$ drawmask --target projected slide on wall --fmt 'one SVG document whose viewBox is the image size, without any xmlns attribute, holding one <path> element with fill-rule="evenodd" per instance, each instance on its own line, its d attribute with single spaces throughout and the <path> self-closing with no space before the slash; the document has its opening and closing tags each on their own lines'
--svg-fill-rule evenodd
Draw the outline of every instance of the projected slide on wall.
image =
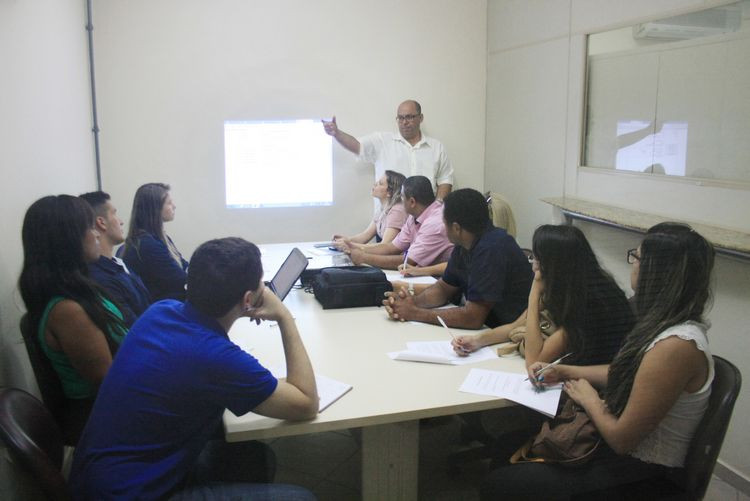
<svg viewBox="0 0 750 501">
<path fill-rule="evenodd" d="M 688 129 L 688 122 L 664 122 L 658 130 L 654 130 L 652 122 L 632 120 L 634 121 L 617 121 L 617 151 L 615 165 L 616 169 L 643 172 L 652 172 L 662 174 L 681 176 L 686 176 L 686 164 Z"/>
<path fill-rule="evenodd" d="M 324 132 L 320 120 L 316 119 L 277 121 L 228 121 L 224 122 L 226 202 L 227 208 L 251 208 L 332 205 L 332 138 Z"/>
</svg>

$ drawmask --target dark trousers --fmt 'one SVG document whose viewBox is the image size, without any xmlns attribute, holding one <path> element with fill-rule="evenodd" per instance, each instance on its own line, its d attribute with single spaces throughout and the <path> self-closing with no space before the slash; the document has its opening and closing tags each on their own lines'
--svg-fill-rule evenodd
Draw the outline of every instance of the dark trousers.
<svg viewBox="0 0 750 501">
<path fill-rule="evenodd" d="M 665 477 L 672 469 L 663 466 L 646 463 L 627 455 L 616 455 L 604 442 L 593 458 L 584 465 L 572 467 L 548 463 L 529 463 L 509 464 L 508 459 L 530 436 L 527 432 L 521 431 L 499 437 L 495 444 L 493 469 L 484 480 L 480 489 L 480 497 L 483 501 L 501 499 L 524 500 L 545 500 L 596 499 L 595 492 L 651 478 Z M 618 499 L 615 494 L 608 491 L 606 499 L 610 501 Z"/>
</svg>

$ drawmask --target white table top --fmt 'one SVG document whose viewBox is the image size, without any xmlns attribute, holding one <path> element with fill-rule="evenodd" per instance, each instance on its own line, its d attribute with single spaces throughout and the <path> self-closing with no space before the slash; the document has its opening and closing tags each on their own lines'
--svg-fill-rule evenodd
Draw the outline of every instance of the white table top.
<svg viewBox="0 0 750 501">
<path fill-rule="evenodd" d="M 296 288 L 286 297 L 285 303 L 294 317 L 316 373 L 353 385 L 353 389 L 311 421 L 293 422 L 258 417 L 252 413 L 238 417 L 226 410 L 224 417 L 227 441 L 236 441 L 283 436 L 392 423 L 480 410 L 509 405 L 502 399 L 458 392 L 459 387 L 472 367 L 525 373 L 524 362 L 519 356 L 505 357 L 469 365 L 456 366 L 391 360 L 386 353 L 405 349 L 407 341 L 430 341 L 451 339 L 442 327 L 410 322 L 402 323 L 389 320 L 383 308 L 376 307 L 323 310 L 312 295 Z M 230 331 L 230 338 L 268 367 L 284 363 L 283 350 L 278 326 L 265 322 L 258 326 L 246 319 L 240 319 Z M 275 271 L 293 245 L 289 244 L 262 246 L 264 265 L 267 276 Z M 306 244 L 297 244 L 303 251 Z"/>
</svg>

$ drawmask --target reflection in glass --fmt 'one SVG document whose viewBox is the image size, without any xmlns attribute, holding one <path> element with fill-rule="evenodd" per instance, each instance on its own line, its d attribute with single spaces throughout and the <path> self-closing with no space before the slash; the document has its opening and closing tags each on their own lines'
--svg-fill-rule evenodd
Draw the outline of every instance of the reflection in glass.
<svg viewBox="0 0 750 501">
<path fill-rule="evenodd" d="M 589 35 L 588 44 L 585 126 L 582 165 L 612 170 L 750 183 L 750 90 L 750 0 Z"/>
<path fill-rule="evenodd" d="M 682 176 L 686 176 L 686 166 L 688 127 L 688 122 L 662 122 L 656 130 L 651 122 L 645 121 L 630 120 L 617 122 L 617 151 L 615 161 L 615 168 L 621 170 Z"/>
</svg>

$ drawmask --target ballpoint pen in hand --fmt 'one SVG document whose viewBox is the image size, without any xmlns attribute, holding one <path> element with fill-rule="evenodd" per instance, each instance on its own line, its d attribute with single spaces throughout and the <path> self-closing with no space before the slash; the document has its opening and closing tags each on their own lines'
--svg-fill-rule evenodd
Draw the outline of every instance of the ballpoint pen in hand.
<svg viewBox="0 0 750 501">
<path fill-rule="evenodd" d="M 459 344 L 457 339 L 450 329 L 441 317 L 438 314 L 437 318 L 440 323 L 448 332 L 454 341 L 458 344 Z M 469 353 L 469 351 L 459 345 L 459 349 L 463 352 L 465 353 Z"/>
<path fill-rule="evenodd" d="M 571 355 L 572 355 L 572 352 L 569 352 L 546 366 L 537 371 L 534 376 L 538 379 L 539 376 L 549 369 L 559 364 L 562 360 Z M 529 380 L 528 376 L 525 380 L 525 382 Z"/>
</svg>

